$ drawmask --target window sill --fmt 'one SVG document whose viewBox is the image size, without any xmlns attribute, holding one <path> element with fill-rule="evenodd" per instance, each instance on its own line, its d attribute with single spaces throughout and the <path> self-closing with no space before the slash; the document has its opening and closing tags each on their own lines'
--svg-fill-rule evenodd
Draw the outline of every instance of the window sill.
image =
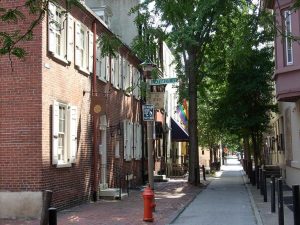
<svg viewBox="0 0 300 225">
<path fill-rule="evenodd" d="M 54 58 L 66 64 L 67 64 L 71 63 L 63 57 L 53 52 L 50 52 Z"/>
<path fill-rule="evenodd" d="M 56 167 L 59 168 L 67 168 L 72 167 L 72 164 L 70 163 L 60 163 L 62 164 L 57 164 Z"/>
<path fill-rule="evenodd" d="M 79 66 L 76 66 L 79 71 L 88 75 L 90 75 L 90 72 L 86 69 L 83 68 Z"/>
</svg>

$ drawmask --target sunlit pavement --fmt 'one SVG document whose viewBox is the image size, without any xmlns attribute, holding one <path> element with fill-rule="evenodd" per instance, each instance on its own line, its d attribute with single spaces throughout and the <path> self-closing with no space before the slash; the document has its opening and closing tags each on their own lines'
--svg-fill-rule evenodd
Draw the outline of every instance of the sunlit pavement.
<svg viewBox="0 0 300 225">
<path fill-rule="evenodd" d="M 172 224 L 197 225 L 256 225 L 256 218 L 253 212 L 250 199 L 246 188 L 244 182 L 241 170 L 243 169 L 235 155 L 231 157 L 228 157 L 220 171 L 216 173 L 216 177 L 204 191 L 200 193 L 190 205 L 174 220 Z"/>
</svg>

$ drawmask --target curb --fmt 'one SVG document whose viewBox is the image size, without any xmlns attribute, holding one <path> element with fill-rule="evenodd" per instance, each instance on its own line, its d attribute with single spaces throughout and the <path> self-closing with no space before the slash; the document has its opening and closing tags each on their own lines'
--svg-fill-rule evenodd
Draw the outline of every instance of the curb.
<svg viewBox="0 0 300 225">
<path fill-rule="evenodd" d="M 257 225 L 264 225 L 262 221 L 262 219 L 258 209 L 255 202 L 252 194 L 246 182 L 245 178 L 245 174 L 242 170 L 241 172 L 244 183 L 245 186 L 247 190 L 249 198 L 250 198 L 251 206 L 254 213 L 256 219 Z"/>
</svg>

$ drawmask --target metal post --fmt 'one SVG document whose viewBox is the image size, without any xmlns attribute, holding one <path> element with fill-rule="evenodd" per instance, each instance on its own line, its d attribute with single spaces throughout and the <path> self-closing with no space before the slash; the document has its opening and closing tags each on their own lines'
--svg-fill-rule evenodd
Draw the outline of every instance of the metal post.
<svg viewBox="0 0 300 225">
<path fill-rule="evenodd" d="M 259 184 L 260 188 L 260 194 L 263 195 L 263 185 L 262 180 L 263 182 L 262 177 L 262 168 L 259 168 L 259 178 L 260 186 Z"/>
<path fill-rule="evenodd" d="M 203 178 L 206 182 L 206 174 L 205 167 L 206 166 L 202 165 L 203 177 Z"/>
<path fill-rule="evenodd" d="M 284 216 L 283 199 L 283 193 L 282 184 L 282 180 L 280 177 L 278 180 L 278 225 L 284 225 Z"/>
<path fill-rule="evenodd" d="M 50 208 L 48 209 L 49 217 L 49 225 L 57 225 L 57 209 L 55 208 Z"/>
<path fill-rule="evenodd" d="M 153 153 L 153 121 L 147 121 L 147 136 L 148 154 L 148 178 L 149 184 L 151 189 L 154 190 L 154 175 L 153 173 L 154 165 L 152 151 Z"/>
<path fill-rule="evenodd" d="M 271 185 L 271 212 L 274 213 L 276 211 L 275 206 L 275 175 L 274 177 L 272 174 L 270 183 Z"/>
<path fill-rule="evenodd" d="M 264 202 L 267 202 L 267 184 L 266 180 L 267 180 L 266 174 L 266 170 L 263 170 L 263 177 L 261 178 L 263 178 L 264 196 L 263 194 L 264 198 Z"/>
<path fill-rule="evenodd" d="M 300 225 L 300 200 L 299 189 L 299 185 L 294 185 L 292 186 L 293 198 L 293 207 L 294 221 L 294 225 Z"/>
</svg>

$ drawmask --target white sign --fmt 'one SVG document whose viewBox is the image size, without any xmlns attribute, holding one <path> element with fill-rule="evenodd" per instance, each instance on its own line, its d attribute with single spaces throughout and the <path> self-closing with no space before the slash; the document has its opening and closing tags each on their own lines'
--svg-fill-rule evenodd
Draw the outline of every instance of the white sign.
<svg viewBox="0 0 300 225">
<path fill-rule="evenodd" d="M 164 108 L 164 96 L 165 92 L 150 92 L 150 99 L 149 101 L 154 105 L 155 109 L 160 109 Z"/>
<path fill-rule="evenodd" d="M 154 105 L 146 104 L 144 105 L 143 106 L 143 120 L 146 121 L 153 121 L 154 119 Z"/>
</svg>

